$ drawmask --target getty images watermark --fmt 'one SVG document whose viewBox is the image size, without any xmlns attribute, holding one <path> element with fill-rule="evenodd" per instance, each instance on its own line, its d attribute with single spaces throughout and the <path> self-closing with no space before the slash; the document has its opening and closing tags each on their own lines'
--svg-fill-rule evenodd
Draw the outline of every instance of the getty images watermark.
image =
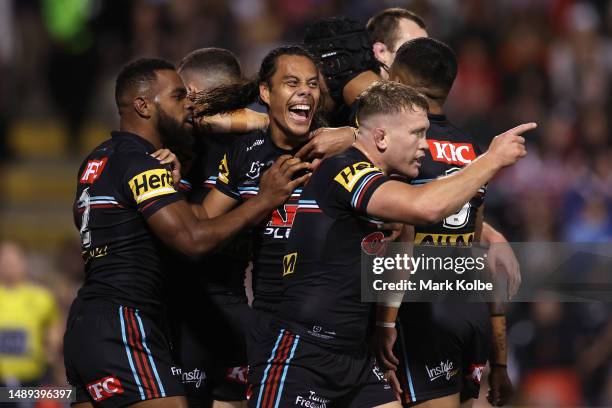
<svg viewBox="0 0 612 408">
<path fill-rule="evenodd" d="M 582 244 L 554 243 L 527 243 L 493 244 L 490 248 L 476 245 L 459 247 L 407 244 L 403 242 L 362 246 L 361 270 L 362 274 L 362 300 L 367 302 L 396 301 L 413 302 L 450 301 L 485 302 L 507 300 L 510 286 L 509 280 L 516 279 L 516 271 L 506 271 L 499 262 L 514 254 L 520 269 L 521 286 L 511 300 L 527 302 L 548 299 L 563 301 L 612 301 L 612 243 Z M 496 263 L 496 268 L 492 268 L 491 261 Z"/>
</svg>

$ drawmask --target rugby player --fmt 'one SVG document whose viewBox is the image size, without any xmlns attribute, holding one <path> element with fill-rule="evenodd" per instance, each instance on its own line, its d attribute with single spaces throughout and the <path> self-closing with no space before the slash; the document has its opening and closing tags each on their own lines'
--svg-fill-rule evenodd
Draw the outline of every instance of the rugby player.
<svg viewBox="0 0 612 408">
<path fill-rule="evenodd" d="M 360 243 L 380 234 L 375 225 L 382 220 L 416 224 L 436 222 L 455 212 L 479 190 L 501 168 L 512 164 L 526 154 L 522 133 L 533 128 L 535 124 L 520 125 L 495 138 L 486 153 L 456 174 L 421 186 L 413 186 L 389 178 L 390 173 L 416 177 L 427 146 L 425 136 L 428 126 L 426 99 L 409 87 L 391 82 L 380 82 L 373 85 L 358 99 L 357 118 L 360 126 L 356 143 L 345 152 L 323 161 L 304 188 L 283 262 L 284 291 L 275 322 L 261 323 L 254 332 L 257 344 L 263 345 L 249 356 L 250 370 L 249 381 L 254 388 L 250 406 L 285 406 L 304 399 L 329 405 L 352 407 L 400 406 L 368 351 L 365 342 L 370 306 L 360 301 Z"/>
<path fill-rule="evenodd" d="M 310 54 L 299 46 L 287 46 L 274 49 L 263 59 L 258 77 L 255 81 L 240 85 L 218 88 L 211 93 L 207 106 L 213 106 L 213 113 L 221 112 L 225 109 L 229 111 L 246 106 L 258 98 L 267 106 L 271 124 L 266 131 L 256 131 L 242 137 L 222 158 L 215 187 L 204 199 L 203 206 L 209 217 L 226 213 L 236 206 L 240 207 L 258 195 L 260 179 L 263 170 L 281 155 L 296 153 L 308 140 L 314 116 L 318 106 L 320 94 L 317 68 Z M 266 221 L 253 230 L 253 290 L 254 294 L 253 309 L 274 314 L 280 299 L 282 286 L 281 277 L 278 272 L 296 210 L 301 188 L 296 188 L 288 201 L 269 213 Z"/>
<path fill-rule="evenodd" d="M 244 232 L 227 243 L 219 251 L 193 263 L 187 263 L 184 268 L 185 279 L 171 280 L 172 293 L 169 303 L 175 349 L 178 366 L 176 370 L 185 386 L 190 406 L 209 406 L 208 399 L 212 396 L 214 408 L 225 407 L 238 407 L 246 403 L 247 365 L 245 332 L 244 328 L 251 310 L 248 304 L 244 285 L 245 273 L 250 257 L 248 233 Z M 204 197 L 214 186 L 218 173 L 218 165 L 226 150 L 243 135 L 236 133 L 215 133 L 208 124 L 217 123 L 207 118 L 204 127 L 196 119 L 194 128 L 196 157 L 184 180 L 187 199 L 199 215 Z M 242 79 L 240 64 L 235 55 L 227 50 L 219 48 L 203 48 L 191 52 L 181 60 L 177 70 L 184 82 L 190 97 L 218 86 L 239 83 Z M 169 260 L 169 268 L 176 268 L 179 258 L 173 255 Z"/>
<path fill-rule="evenodd" d="M 402 359 L 397 373 L 402 387 L 404 406 L 447 407 L 470 406 L 473 399 L 478 399 L 481 375 L 489 356 L 492 322 L 496 327 L 491 365 L 493 394 L 490 399 L 494 405 L 503 405 L 510 397 L 512 388 L 506 369 L 505 321 L 498 319 L 503 310 L 499 304 L 490 305 L 493 314 L 490 319 L 487 306 L 483 303 L 405 303 L 400 309 L 399 337 L 395 352 Z M 416 185 L 427 183 L 439 177 L 454 173 L 475 159 L 481 152 L 474 139 L 451 124 L 443 113 L 443 106 L 457 74 L 457 61 L 452 49 L 439 41 L 424 37 L 407 41 L 399 49 L 390 71 L 390 79 L 413 87 L 426 97 L 430 108 L 428 116 L 430 124 L 427 134 L 428 149 L 417 178 L 411 181 Z M 473 241 L 479 241 L 483 223 L 485 186 L 456 212 L 435 225 L 415 226 L 414 243 L 420 245 L 470 246 Z M 431 370 L 441 367 L 445 374 L 433 376 Z M 395 329 L 380 327 L 378 332 L 391 331 Z"/>
<path fill-rule="evenodd" d="M 64 340 L 64 357 L 68 381 L 77 388 L 75 407 L 99 406 L 186 407 L 183 386 L 172 376 L 170 351 L 165 334 L 163 295 L 165 278 L 158 252 L 160 242 L 186 255 L 195 256 L 215 249 L 241 230 L 254 225 L 287 199 L 296 186 L 304 182 L 307 176 L 295 178 L 295 174 L 308 166 L 286 155 L 278 159 L 261 179 L 259 195 L 230 213 L 215 219 L 197 219 L 182 196 L 173 188 L 171 170 L 149 155 L 154 151 L 171 143 L 171 138 L 184 137 L 191 131 L 191 103 L 186 97 L 186 89 L 172 64 L 160 59 L 142 59 L 125 66 L 117 77 L 115 97 L 120 116 L 120 130 L 112 133 L 112 137 L 93 150 L 80 167 L 77 180 L 77 190 L 73 210 L 76 225 L 81 235 L 86 277 L 71 308 Z"/>
</svg>

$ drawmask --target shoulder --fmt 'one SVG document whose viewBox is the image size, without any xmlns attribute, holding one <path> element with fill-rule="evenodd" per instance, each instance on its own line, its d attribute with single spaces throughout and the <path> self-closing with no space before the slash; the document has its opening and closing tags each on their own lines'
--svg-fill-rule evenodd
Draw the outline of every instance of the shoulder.
<svg viewBox="0 0 612 408">
<path fill-rule="evenodd" d="M 352 148 L 340 154 L 324 160 L 317 172 L 321 172 L 321 177 L 330 178 L 349 192 L 351 192 L 357 183 L 365 177 L 371 174 L 382 173 L 380 169 L 366 159 L 355 149 Z"/>
<path fill-rule="evenodd" d="M 266 133 L 262 131 L 258 130 L 257 131 L 253 131 L 235 139 L 231 146 L 230 150 L 235 154 L 243 154 L 245 155 L 260 150 L 266 141 Z"/>
</svg>

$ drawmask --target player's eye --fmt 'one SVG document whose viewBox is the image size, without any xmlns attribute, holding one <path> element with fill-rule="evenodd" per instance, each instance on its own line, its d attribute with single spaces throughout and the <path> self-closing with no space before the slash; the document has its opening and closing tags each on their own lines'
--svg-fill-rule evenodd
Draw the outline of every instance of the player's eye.
<svg viewBox="0 0 612 408">
<path fill-rule="evenodd" d="M 317 80 L 312 80 L 314 81 L 309 81 L 308 86 L 311 88 L 315 88 L 319 87 L 319 84 Z"/>
<path fill-rule="evenodd" d="M 287 85 L 291 87 L 296 87 L 298 85 L 298 81 L 296 80 L 290 80 L 286 82 Z"/>
</svg>

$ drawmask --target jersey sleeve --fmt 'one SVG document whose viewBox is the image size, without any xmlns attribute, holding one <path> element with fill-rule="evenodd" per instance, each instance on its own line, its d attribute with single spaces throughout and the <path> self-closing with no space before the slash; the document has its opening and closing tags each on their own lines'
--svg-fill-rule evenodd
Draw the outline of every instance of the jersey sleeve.
<svg viewBox="0 0 612 408">
<path fill-rule="evenodd" d="M 375 190 L 384 183 L 391 179 L 384 175 L 381 170 L 368 161 L 360 161 L 358 162 L 346 162 L 341 166 L 336 165 L 334 171 L 331 173 L 334 198 L 337 203 L 344 206 L 348 206 L 361 212 L 365 213 L 370 199 Z"/>
<path fill-rule="evenodd" d="M 236 145 L 235 145 L 225 153 L 222 158 L 219 165 L 219 172 L 215 182 L 215 189 L 235 200 L 242 200 L 238 190 L 240 175 L 240 169 L 238 164 L 240 159 Z"/>
<path fill-rule="evenodd" d="M 165 166 L 160 164 L 159 161 L 145 154 L 134 154 L 129 156 L 125 159 L 129 164 L 124 174 L 121 188 L 123 195 L 131 205 L 135 205 L 146 219 L 162 208 L 174 202 L 184 199 L 184 195 L 180 193 L 174 188 L 171 171 Z"/>
</svg>

